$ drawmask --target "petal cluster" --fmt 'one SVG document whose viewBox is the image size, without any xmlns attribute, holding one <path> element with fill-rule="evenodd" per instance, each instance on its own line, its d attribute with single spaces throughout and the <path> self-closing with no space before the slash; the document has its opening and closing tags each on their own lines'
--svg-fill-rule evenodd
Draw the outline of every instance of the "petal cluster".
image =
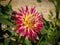
<svg viewBox="0 0 60 45">
<path fill-rule="evenodd" d="M 43 24 L 42 17 L 36 10 L 35 7 L 32 7 L 29 11 L 28 7 L 27 5 L 25 9 L 22 7 L 23 8 L 19 9 L 19 13 L 18 14 L 15 10 L 14 12 L 17 14 L 12 17 L 14 18 L 16 25 L 17 23 L 17 26 L 15 30 L 19 35 L 19 36 L 23 36 L 25 39 L 28 38 L 33 41 L 36 41 L 34 40 L 38 38 L 38 35 L 36 34 L 41 34 L 40 30 L 43 28 Z"/>
</svg>

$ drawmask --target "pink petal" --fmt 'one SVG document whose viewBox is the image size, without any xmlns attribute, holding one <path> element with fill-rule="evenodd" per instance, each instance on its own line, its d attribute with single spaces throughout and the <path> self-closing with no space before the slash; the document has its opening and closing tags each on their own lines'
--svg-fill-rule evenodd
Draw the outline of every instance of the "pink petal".
<svg viewBox="0 0 60 45">
<path fill-rule="evenodd" d="M 15 14 L 19 15 L 21 14 L 16 11 L 13 11 Z"/>
<path fill-rule="evenodd" d="M 35 32 L 38 32 L 36 33 L 41 34 L 40 30 L 38 29 L 36 29 Z"/>
<path fill-rule="evenodd" d="M 28 12 L 28 6 L 26 6 L 26 12 Z"/>
<path fill-rule="evenodd" d="M 24 28 L 21 28 L 19 31 L 19 35 L 22 36 L 24 36 Z"/>
<path fill-rule="evenodd" d="M 23 11 L 22 10 L 18 8 L 18 9 L 22 14 Z"/>
<path fill-rule="evenodd" d="M 35 9 L 35 7 L 31 8 L 31 15 Z"/>
<path fill-rule="evenodd" d="M 16 23 L 20 25 L 22 24 L 22 21 L 16 20 Z"/>
<path fill-rule="evenodd" d="M 18 25 L 14 31 L 19 31 L 19 30 L 21 26 L 19 24 L 19 27 Z"/>
<path fill-rule="evenodd" d="M 24 38 L 28 37 L 28 30 L 24 30 L 26 31 L 24 32 L 25 34 L 24 33 Z"/>
<path fill-rule="evenodd" d="M 32 30 L 30 30 L 30 38 L 33 42 L 34 41 L 36 40 L 34 39 Z"/>
</svg>

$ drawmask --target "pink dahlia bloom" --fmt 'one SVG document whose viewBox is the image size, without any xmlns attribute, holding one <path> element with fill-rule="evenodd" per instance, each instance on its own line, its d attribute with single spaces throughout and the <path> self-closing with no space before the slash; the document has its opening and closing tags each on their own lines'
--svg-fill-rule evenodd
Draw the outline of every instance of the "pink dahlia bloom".
<svg viewBox="0 0 60 45">
<path fill-rule="evenodd" d="M 18 25 L 15 30 L 19 35 L 24 37 L 25 39 L 28 38 L 33 41 L 36 41 L 34 40 L 38 38 L 38 35 L 36 34 L 41 34 L 40 30 L 43 28 L 42 16 L 36 11 L 35 7 L 34 7 L 29 10 L 27 6 L 26 6 L 25 10 L 24 8 L 19 9 L 20 13 L 17 13 L 15 10 L 16 15 L 12 17 L 15 19 L 15 23 Z"/>
</svg>

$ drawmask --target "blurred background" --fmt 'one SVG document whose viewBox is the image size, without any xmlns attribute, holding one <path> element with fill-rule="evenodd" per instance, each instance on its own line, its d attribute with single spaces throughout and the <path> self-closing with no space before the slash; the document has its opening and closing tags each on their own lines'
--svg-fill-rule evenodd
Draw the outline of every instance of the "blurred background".
<svg viewBox="0 0 60 45">
<path fill-rule="evenodd" d="M 42 13 L 44 18 L 47 20 L 49 20 L 48 17 L 50 16 L 47 16 L 51 13 L 48 11 L 52 11 L 54 15 L 53 17 L 55 17 L 55 8 L 53 4 L 54 3 L 52 3 L 47 0 L 42 0 L 42 2 L 40 3 L 36 1 L 38 0 L 12 0 L 11 4 L 13 9 L 13 10 L 17 10 L 18 12 L 18 8 L 26 6 L 26 5 L 30 7 L 35 6 L 38 11 L 38 12 Z M 2 1 L 1 4 L 4 5 L 8 4 L 9 0 L 4 0 L 6 1 Z"/>
<path fill-rule="evenodd" d="M 30 44 L 31 45 L 32 44 L 32 45 L 36 45 L 36 44 L 39 45 L 40 44 L 40 45 L 50 45 L 51 44 L 51 45 L 60 45 L 60 14 L 59 13 L 60 13 L 60 3 L 59 2 L 60 0 L 50 0 L 48 1 L 48 0 L 41 0 L 41 2 L 39 0 L 12 0 L 12 2 L 11 3 L 8 2 L 11 1 L 11 0 L 0 0 L 0 31 L 1 32 L 0 35 L 1 35 L 0 40 L 2 40 L 2 45 L 9 45 L 10 44 L 10 45 L 18 45 L 19 44 L 19 45 L 23 45 L 24 44 L 25 45 L 26 44 L 26 45 L 29 45 Z M 25 6 L 28 6 L 30 10 L 31 7 L 35 6 L 36 7 L 36 9 L 41 15 L 43 15 L 42 21 L 43 20 L 43 23 L 44 23 L 44 28 L 42 29 L 42 31 L 41 31 L 41 35 L 39 35 L 39 37 L 40 39 L 39 40 L 38 39 L 36 43 L 32 43 L 32 42 L 30 42 L 30 40 L 25 40 L 22 38 L 14 34 L 16 34 L 11 31 L 11 30 L 14 30 L 14 26 L 16 26 L 16 25 L 14 25 L 14 20 L 9 15 L 15 13 L 13 12 L 15 10 L 15 11 L 19 12 L 18 8 L 24 7 L 25 8 Z M 56 4 L 54 5 L 54 3 Z M 3 29 L 3 27 L 5 28 Z M 6 32 L 6 30 L 8 31 Z M 13 27 L 13 29 L 12 28 Z M 11 33 L 9 34 L 9 33 Z M 6 36 L 8 36 L 6 37 Z M 12 38 L 14 38 L 12 39 Z M 23 42 L 25 42 L 23 43 Z M 8 4 L 8 5 L 7 4 Z M 11 5 L 10 4 L 11 4 Z M 12 6 L 12 7 L 11 6 Z M 11 25 L 11 26 L 10 25 Z M 4 33 L 5 32 L 5 33 Z M 7 43 L 6 42 L 7 42 Z M 28 43 L 27 43 L 28 42 Z"/>
</svg>

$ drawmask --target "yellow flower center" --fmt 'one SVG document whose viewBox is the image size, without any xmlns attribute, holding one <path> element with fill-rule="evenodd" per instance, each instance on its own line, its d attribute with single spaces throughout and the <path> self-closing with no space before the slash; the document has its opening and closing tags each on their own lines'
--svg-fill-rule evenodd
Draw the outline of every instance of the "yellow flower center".
<svg viewBox="0 0 60 45">
<path fill-rule="evenodd" d="M 33 27 L 35 23 L 35 17 L 31 15 L 27 15 L 25 18 L 25 23 L 29 28 L 33 28 Z"/>
</svg>

